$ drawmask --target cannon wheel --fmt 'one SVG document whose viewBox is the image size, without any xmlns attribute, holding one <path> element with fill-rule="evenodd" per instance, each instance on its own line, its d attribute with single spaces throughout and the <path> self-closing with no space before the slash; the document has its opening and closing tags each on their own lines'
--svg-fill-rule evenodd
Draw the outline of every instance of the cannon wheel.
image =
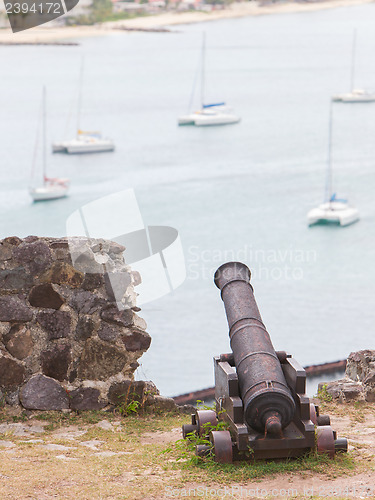
<svg viewBox="0 0 375 500">
<path fill-rule="evenodd" d="M 182 426 L 182 430 L 183 438 L 185 439 L 189 437 L 188 434 L 195 433 L 197 432 L 197 425 L 189 424 L 185 424 Z"/>
<path fill-rule="evenodd" d="M 210 439 L 213 445 L 213 449 L 215 461 L 221 463 L 232 463 L 233 459 L 232 443 L 231 436 L 229 431 L 212 431 L 210 435 Z"/>
<path fill-rule="evenodd" d="M 328 454 L 329 458 L 334 458 L 335 452 L 335 444 L 334 433 L 331 426 L 320 426 L 316 428 L 317 444 L 317 450 L 319 454 L 324 454 L 322 453 Z"/>
<path fill-rule="evenodd" d="M 215 411 L 211 410 L 198 410 L 196 413 L 196 420 L 198 433 L 201 437 L 209 431 L 208 427 L 211 426 L 215 427 L 218 423 L 217 418 Z"/>
</svg>

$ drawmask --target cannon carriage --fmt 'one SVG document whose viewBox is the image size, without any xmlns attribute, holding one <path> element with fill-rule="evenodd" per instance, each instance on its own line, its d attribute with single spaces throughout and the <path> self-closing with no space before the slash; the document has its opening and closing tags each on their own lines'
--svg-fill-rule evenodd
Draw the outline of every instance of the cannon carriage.
<svg viewBox="0 0 375 500">
<path fill-rule="evenodd" d="M 226 422 L 227 430 L 210 430 L 211 445 L 198 445 L 196 451 L 199 456 L 212 451 L 217 462 L 230 463 L 237 460 L 297 457 L 315 449 L 320 453 L 327 453 L 332 459 L 337 451 L 347 451 L 347 439 L 337 439 L 336 432 L 331 428 L 329 415 L 319 415 L 319 408 L 305 395 L 306 381 L 306 372 L 291 355 L 283 351 L 275 352 L 269 335 L 262 321 L 250 282 L 251 273 L 247 266 L 238 262 L 231 262 L 223 265 L 215 272 L 215 285 L 220 289 L 228 321 L 231 353 L 214 357 L 216 412 L 212 410 L 198 410 L 192 416 L 192 423 L 183 426 L 183 438 L 194 432 L 202 436 L 211 428 L 215 429 L 219 420 Z"/>
</svg>

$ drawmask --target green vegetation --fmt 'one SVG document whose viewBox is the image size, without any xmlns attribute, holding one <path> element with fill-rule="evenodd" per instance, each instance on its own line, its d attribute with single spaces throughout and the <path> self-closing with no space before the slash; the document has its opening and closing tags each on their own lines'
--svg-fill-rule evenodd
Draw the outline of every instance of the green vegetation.
<svg viewBox="0 0 375 500">
<path fill-rule="evenodd" d="M 127 19 L 146 15 L 145 13 L 139 12 L 113 12 L 113 5 L 111 0 L 93 0 L 93 2 L 88 10 L 88 13 L 76 16 L 68 17 L 66 21 L 68 25 L 72 26 L 77 25 L 93 25 L 97 23 Z"/>
</svg>

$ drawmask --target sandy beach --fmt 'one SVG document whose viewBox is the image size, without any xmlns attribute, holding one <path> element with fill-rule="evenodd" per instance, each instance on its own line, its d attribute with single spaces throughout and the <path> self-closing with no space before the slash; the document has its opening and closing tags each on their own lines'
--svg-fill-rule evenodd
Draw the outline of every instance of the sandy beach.
<svg viewBox="0 0 375 500">
<path fill-rule="evenodd" d="M 90 26 L 64 27 L 51 27 L 47 25 L 17 33 L 12 33 L 10 29 L 0 30 L 0 44 L 46 44 L 80 40 L 80 38 L 102 36 L 115 33 L 126 33 L 126 29 L 137 30 L 149 30 L 187 24 L 250 16 L 307 12 L 333 8 L 354 6 L 373 2 L 375 0 L 329 0 L 309 3 L 290 2 L 280 3 L 265 3 L 253 1 L 237 2 L 232 4 L 226 8 L 209 12 L 168 12 L 156 15 L 106 23 L 100 25 Z"/>
</svg>

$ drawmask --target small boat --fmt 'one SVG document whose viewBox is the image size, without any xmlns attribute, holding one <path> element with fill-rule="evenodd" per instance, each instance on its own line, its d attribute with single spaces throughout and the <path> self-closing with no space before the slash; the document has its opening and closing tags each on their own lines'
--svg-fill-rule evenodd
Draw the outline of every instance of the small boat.
<svg viewBox="0 0 375 500">
<path fill-rule="evenodd" d="M 308 216 L 308 225 L 323 224 L 328 224 L 330 223 L 345 226 L 352 224 L 359 220 L 359 213 L 357 209 L 349 205 L 346 199 L 337 199 L 334 193 L 330 199 L 330 200 L 309 211 Z"/>
<path fill-rule="evenodd" d="M 220 125 L 231 124 L 239 122 L 240 118 L 236 115 L 231 107 L 225 105 L 224 103 L 203 105 L 201 111 L 194 112 L 180 117 L 178 121 L 178 125 L 188 125 L 203 126 Z"/>
<path fill-rule="evenodd" d="M 357 33 L 354 29 L 353 40 L 352 53 L 351 76 L 351 80 L 350 85 L 351 91 L 333 96 L 331 100 L 336 102 L 351 103 L 356 103 L 375 102 L 375 93 L 373 90 L 372 92 L 357 88 L 355 88 L 355 70 L 356 48 L 356 43 Z"/>
<path fill-rule="evenodd" d="M 103 138 L 100 132 L 88 132 L 82 131 L 80 126 L 82 102 L 82 90 L 83 74 L 84 60 L 82 59 L 80 74 L 78 99 L 77 116 L 77 136 L 73 139 L 67 141 L 57 142 L 52 144 L 52 149 L 53 153 L 81 154 L 105 152 L 111 152 L 115 150 L 115 146 L 112 140 L 107 138 Z"/>
<path fill-rule="evenodd" d="M 204 104 L 205 100 L 205 53 L 206 49 L 205 45 L 205 33 L 203 33 L 202 51 L 201 58 L 201 106 L 200 110 L 193 112 L 189 112 L 185 115 L 180 116 L 178 119 L 178 125 L 181 126 L 187 125 L 204 126 L 224 125 L 237 123 L 240 121 L 240 117 L 235 114 L 233 109 L 225 104 L 225 102 L 210 104 Z M 189 105 L 189 110 L 192 107 L 192 98 Z M 193 87 L 192 97 L 193 99 L 194 89 Z"/>
<path fill-rule="evenodd" d="M 106 138 L 102 138 L 101 134 L 97 132 L 85 132 L 78 129 L 77 137 L 69 141 L 59 143 L 55 143 L 52 145 L 53 153 L 61 152 L 71 154 L 76 154 L 93 153 L 114 151 L 115 147 L 113 141 Z"/>
<path fill-rule="evenodd" d="M 328 155 L 326 197 L 326 201 L 309 211 L 307 215 L 308 223 L 309 227 L 316 224 L 336 224 L 342 226 L 347 226 L 354 223 L 359 220 L 360 217 L 357 209 L 349 204 L 347 200 L 338 198 L 333 191 L 332 160 L 332 115 L 333 113 L 332 108 L 333 106 L 331 102 L 330 111 L 329 134 Z"/>
<path fill-rule="evenodd" d="M 46 142 L 46 89 L 43 87 L 42 113 L 43 133 L 43 184 L 37 187 L 31 186 L 29 188 L 29 192 L 34 202 L 35 201 L 46 201 L 61 198 L 67 196 L 70 182 L 69 179 L 63 178 L 51 178 L 47 176 Z M 38 139 L 36 142 L 36 147 L 34 157 L 33 171 L 35 170 L 36 154 L 37 145 Z"/>
</svg>

